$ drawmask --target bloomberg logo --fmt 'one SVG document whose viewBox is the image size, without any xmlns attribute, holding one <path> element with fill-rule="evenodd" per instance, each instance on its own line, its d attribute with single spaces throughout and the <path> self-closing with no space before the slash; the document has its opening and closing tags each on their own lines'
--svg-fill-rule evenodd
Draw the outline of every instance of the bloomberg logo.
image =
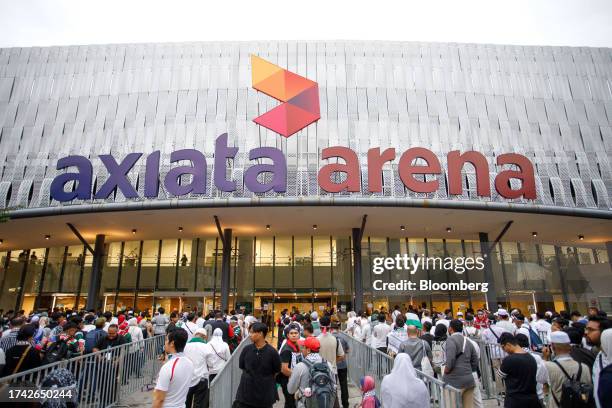
<svg viewBox="0 0 612 408">
<path fill-rule="evenodd" d="M 252 82 L 255 89 L 279 100 L 282 104 L 254 119 L 254 122 L 287 138 L 320 118 L 318 84 L 255 56 L 251 56 Z M 126 198 L 140 198 L 137 188 L 130 183 L 128 175 L 144 153 L 129 153 L 120 162 L 112 155 L 98 156 L 108 173 L 108 178 L 96 191 L 92 192 L 93 165 L 87 157 L 76 155 L 58 159 L 56 170 L 76 168 L 76 172 L 63 173 L 54 178 L 50 188 L 51 198 L 62 203 L 74 200 L 106 199 L 116 191 L 121 191 Z M 321 150 L 321 161 L 336 159 L 320 168 L 317 179 L 320 188 L 329 193 L 362 192 L 361 169 L 357 153 L 348 147 L 336 146 Z M 259 160 L 244 172 L 243 180 L 245 188 L 254 193 L 285 193 L 287 189 L 287 165 L 285 155 L 281 150 L 270 147 L 260 147 L 249 151 L 249 160 Z M 163 182 L 166 191 L 171 195 L 206 194 L 207 162 L 203 153 L 194 149 L 183 149 L 170 153 L 170 164 L 178 163 L 165 174 Z M 418 193 L 433 193 L 439 189 L 439 178 L 428 176 L 439 176 L 443 173 L 440 161 L 432 151 L 420 146 L 403 151 L 398 164 L 399 177 L 406 188 Z M 499 195 L 508 199 L 536 199 L 536 191 L 533 165 L 525 156 L 511 153 L 498 155 L 495 162 L 499 167 L 512 166 L 501 171 L 495 176 L 494 185 Z M 477 183 L 477 196 L 491 197 L 489 164 L 484 155 L 475 151 L 464 152 L 452 151 L 447 154 L 449 196 L 463 194 L 462 169 L 469 162 L 475 169 Z M 226 179 L 228 159 L 234 160 L 239 148 L 228 146 L 228 134 L 224 133 L 215 140 L 213 185 L 221 192 L 237 191 L 237 181 Z M 373 193 L 382 192 L 383 166 L 396 160 L 395 148 L 370 148 L 367 154 L 367 191 Z M 158 198 L 160 185 L 160 151 L 154 151 L 145 158 L 144 198 Z M 511 179 L 521 180 L 521 187 L 513 189 L 511 185 Z M 337 174 L 346 174 L 342 181 L 338 182 Z M 269 174 L 267 183 L 261 174 Z M 72 187 L 67 192 L 66 185 L 70 183 Z"/>
</svg>

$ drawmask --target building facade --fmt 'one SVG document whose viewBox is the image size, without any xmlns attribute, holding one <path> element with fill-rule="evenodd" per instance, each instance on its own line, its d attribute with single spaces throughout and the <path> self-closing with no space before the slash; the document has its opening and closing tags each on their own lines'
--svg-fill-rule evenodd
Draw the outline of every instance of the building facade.
<svg viewBox="0 0 612 408">
<path fill-rule="evenodd" d="M 537 47 L 465 44 L 374 42 L 245 42 L 117 45 L 0 49 L 0 207 L 5 209 L 0 229 L 2 244 L 1 306 L 6 309 L 88 306 L 108 308 L 165 306 L 169 308 L 238 307 L 274 313 L 284 307 L 315 309 L 328 305 L 358 309 L 424 302 L 439 309 L 505 305 L 525 309 L 584 309 L 592 304 L 611 311 L 612 191 L 612 51 L 604 48 Z M 277 100 L 253 88 L 251 54 L 318 83 L 321 119 L 287 138 L 254 123 L 253 119 L 279 105 Z M 465 274 L 421 268 L 416 275 L 437 282 L 490 282 L 489 292 L 430 290 L 397 291 L 377 290 L 372 266 L 375 257 L 393 257 L 398 254 L 440 256 L 489 256 L 485 270 Z M 268 156 L 251 160 L 249 154 L 261 147 L 272 147 L 282 155 L 285 177 L 279 188 L 256 191 L 245 180 L 254 165 L 279 164 Z M 60 185 L 68 200 L 53 194 L 54 180 L 90 167 L 90 175 Z M 321 182 L 323 167 L 330 165 L 348 166 L 330 173 L 329 183 L 340 186 L 335 193 Z M 274 171 L 256 174 L 259 185 L 273 185 Z M 326 149 L 340 146 L 355 156 L 325 155 Z M 391 281 L 404 278 L 397 270 L 387 270 L 380 279 Z M 60 165 L 67 157 L 81 157 L 84 167 Z M 176 174 L 180 164 L 191 168 L 191 174 Z M 388 149 L 394 149 L 392 158 L 381 160 Z M 196 156 L 180 156 L 187 149 Z"/>
</svg>

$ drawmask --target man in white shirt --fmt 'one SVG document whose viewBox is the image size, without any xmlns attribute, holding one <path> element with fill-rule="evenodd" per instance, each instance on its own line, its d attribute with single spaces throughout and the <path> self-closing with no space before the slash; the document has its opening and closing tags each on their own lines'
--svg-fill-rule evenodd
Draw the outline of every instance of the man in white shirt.
<svg viewBox="0 0 612 408">
<path fill-rule="evenodd" d="M 186 402 L 186 408 L 190 408 L 193 406 L 196 408 L 204 407 L 204 401 L 207 397 L 208 389 L 208 377 L 209 375 L 207 363 L 207 356 L 212 353 L 212 350 L 206 342 L 207 331 L 202 328 L 198 328 L 195 332 L 193 337 L 186 345 L 184 351 L 184 355 L 191 360 L 194 366 L 192 378 Z"/>
<path fill-rule="evenodd" d="M 504 329 L 508 332 L 514 335 L 516 331 L 516 327 L 515 326 L 509 319 L 509 315 L 506 309 L 499 309 L 497 313 L 498 319 L 499 319 L 496 325 Z"/>
<path fill-rule="evenodd" d="M 392 330 L 391 326 L 386 323 L 385 319 L 385 315 L 382 311 L 378 316 L 379 323 L 373 328 L 371 341 L 372 347 L 373 347 L 385 353 L 387 352 L 387 336 Z"/>
<path fill-rule="evenodd" d="M 499 344 L 499 339 L 503 333 L 508 332 L 503 328 L 494 324 L 496 318 L 492 314 L 488 316 L 491 323 L 489 327 L 482 331 L 482 338 L 489 350 L 491 358 L 491 363 L 494 369 L 495 375 L 496 388 L 498 393 L 504 391 L 504 386 L 501 377 L 498 372 L 501 365 L 502 360 L 506 355 Z"/>
<path fill-rule="evenodd" d="M 188 314 L 186 320 L 184 321 L 180 321 L 175 325 L 178 327 L 185 329 L 188 335 L 188 341 L 190 341 L 198 328 L 197 324 L 195 323 L 196 317 L 195 312 L 194 314 L 193 312 Z"/>
<path fill-rule="evenodd" d="M 544 314 L 537 312 L 536 317 L 532 323 L 531 327 L 542 339 L 546 343 L 548 343 L 552 325 L 544 319 Z"/>
<path fill-rule="evenodd" d="M 184 408 L 186 399 L 192 381 L 194 368 L 192 361 L 183 354 L 184 349 L 187 342 L 187 333 L 184 329 L 178 328 L 167 334 L 164 346 L 165 350 L 169 357 L 165 364 L 160 369 L 154 391 L 152 408 Z"/>
<path fill-rule="evenodd" d="M 206 320 L 203 318 L 203 314 L 201 311 L 197 313 L 198 318 L 197 316 L 196 322 L 195 322 L 198 328 L 203 328 Z"/>
</svg>

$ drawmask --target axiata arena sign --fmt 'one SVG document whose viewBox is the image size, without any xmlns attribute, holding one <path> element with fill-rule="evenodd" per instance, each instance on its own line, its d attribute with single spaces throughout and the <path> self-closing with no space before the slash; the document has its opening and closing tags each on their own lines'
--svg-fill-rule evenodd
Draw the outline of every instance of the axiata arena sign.
<svg viewBox="0 0 612 408">
<path fill-rule="evenodd" d="M 50 188 L 51 198 L 61 202 L 74 200 L 106 199 L 115 191 L 121 191 L 126 198 L 139 198 L 138 188 L 129 181 L 128 174 L 142 157 L 144 153 L 130 153 L 119 160 L 108 154 L 98 155 L 109 175 L 92 195 L 93 165 L 87 157 L 76 155 L 60 158 L 57 163 L 57 170 L 76 170 L 59 174 L 53 180 Z M 171 152 L 170 163 L 175 164 L 160 181 L 160 151 L 153 152 L 145 158 L 144 197 L 157 199 L 161 181 L 169 195 L 206 194 L 207 160 L 203 153 L 194 149 L 183 149 Z M 323 149 L 321 153 L 321 162 L 328 161 L 318 171 L 318 183 L 321 189 L 329 193 L 350 192 L 362 192 L 362 186 L 359 160 L 355 151 L 346 147 L 336 146 Z M 284 153 L 280 149 L 269 147 L 259 147 L 249 151 L 249 160 L 258 160 L 244 172 L 243 181 L 245 188 L 254 193 L 276 192 L 285 193 L 287 189 L 287 165 Z M 507 199 L 536 199 L 536 193 L 533 164 L 527 157 L 513 152 L 496 156 L 496 164 L 502 168 L 495 177 L 494 186 L 499 195 Z M 420 193 L 431 193 L 437 191 L 442 170 L 439 158 L 430 150 L 420 147 L 414 147 L 403 152 L 399 158 L 398 169 L 400 179 L 407 189 Z M 463 191 L 462 174 L 463 166 L 468 162 L 474 167 L 477 181 L 477 196 L 491 197 L 489 165 L 484 155 L 475 151 L 462 152 L 455 150 L 447 154 L 448 175 L 448 191 L 450 195 L 461 195 Z M 231 192 L 237 190 L 237 180 L 226 179 L 228 159 L 234 159 L 239 148 L 228 146 L 227 134 L 223 133 L 216 139 L 214 159 L 214 184 L 218 191 Z M 370 148 L 367 154 L 367 191 L 373 193 L 382 191 L 382 174 L 384 165 L 397 159 L 395 148 Z M 519 188 L 512 188 L 510 179 L 521 181 Z M 333 176 L 338 173 L 346 174 L 339 183 Z M 271 177 L 259 177 L 263 173 L 270 173 Z"/>
</svg>

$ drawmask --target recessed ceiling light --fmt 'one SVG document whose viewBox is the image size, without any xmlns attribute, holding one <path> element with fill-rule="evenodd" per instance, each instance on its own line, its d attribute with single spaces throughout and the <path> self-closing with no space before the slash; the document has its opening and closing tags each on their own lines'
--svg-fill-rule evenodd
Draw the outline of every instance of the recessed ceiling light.
<svg viewBox="0 0 612 408">
<path fill-rule="evenodd" d="M 137 231 L 136 229 L 132 229 L 131 231 L 133 235 L 135 235 Z"/>
<path fill-rule="evenodd" d="M 447 227 L 446 230 L 447 233 L 449 233 L 453 230 L 452 229 L 451 227 Z"/>
<path fill-rule="evenodd" d="M 538 233 L 536 232 L 532 232 L 532 236 L 535 237 L 537 237 Z"/>
<path fill-rule="evenodd" d="M 183 227 L 178 227 L 178 231 L 181 232 L 183 232 Z"/>
<path fill-rule="evenodd" d="M 314 231 L 315 230 L 318 228 L 316 224 L 315 223 L 312 227 Z"/>
<path fill-rule="evenodd" d="M 50 240 L 51 236 L 47 234 L 48 235 L 46 235 L 43 237 L 47 240 Z"/>
<path fill-rule="evenodd" d="M 4 244 L 3 243 L 3 239 L 0 239 L 0 245 Z"/>
<path fill-rule="evenodd" d="M 584 240 L 584 235 L 580 234 L 581 235 L 578 235 L 579 240 Z"/>
<path fill-rule="evenodd" d="M 271 227 L 268 223 L 268 225 L 266 225 L 266 229 L 269 230 L 271 229 Z"/>
<path fill-rule="evenodd" d="M 406 231 L 404 230 L 406 229 L 404 225 L 401 225 L 400 228 L 402 231 Z"/>
</svg>

